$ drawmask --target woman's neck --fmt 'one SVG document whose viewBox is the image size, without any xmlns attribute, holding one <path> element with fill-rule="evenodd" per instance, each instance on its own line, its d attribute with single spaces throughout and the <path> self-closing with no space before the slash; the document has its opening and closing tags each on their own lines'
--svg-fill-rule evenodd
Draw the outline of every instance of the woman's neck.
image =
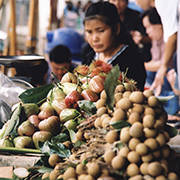
<svg viewBox="0 0 180 180">
<path fill-rule="evenodd" d="M 110 59 L 122 48 L 123 44 L 119 44 L 119 46 L 115 47 L 113 47 L 107 51 L 103 52 L 98 54 L 98 59 L 103 61 L 106 62 Z"/>
</svg>

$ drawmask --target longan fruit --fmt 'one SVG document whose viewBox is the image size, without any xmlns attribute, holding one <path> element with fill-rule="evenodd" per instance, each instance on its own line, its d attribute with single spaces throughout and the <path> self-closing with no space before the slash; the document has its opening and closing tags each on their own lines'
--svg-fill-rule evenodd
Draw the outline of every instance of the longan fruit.
<svg viewBox="0 0 180 180">
<path fill-rule="evenodd" d="M 143 162 L 149 162 L 153 160 L 153 156 L 150 152 L 149 154 L 142 156 L 141 158 Z"/>
<path fill-rule="evenodd" d="M 80 174 L 82 175 L 78 176 L 78 180 L 85 180 L 85 179 L 87 175 L 88 174 Z"/>
<path fill-rule="evenodd" d="M 83 132 L 80 130 L 79 129 L 76 133 L 76 135 L 75 135 L 77 140 L 82 140 L 83 136 Z"/>
<path fill-rule="evenodd" d="M 107 108 L 105 107 L 102 107 L 98 108 L 96 113 L 98 117 L 99 117 L 107 112 Z"/>
<path fill-rule="evenodd" d="M 142 175 L 135 175 L 137 176 L 130 177 L 129 180 L 143 180 L 143 179 Z"/>
<path fill-rule="evenodd" d="M 129 116 L 128 121 L 131 125 L 135 123 L 135 122 L 139 122 L 141 119 L 140 118 L 140 114 L 137 112 L 132 112 Z"/>
<path fill-rule="evenodd" d="M 147 98 L 153 95 L 154 94 L 152 90 L 146 89 L 148 90 L 144 90 L 143 93 L 143 95 Z"/>
<path fill-rule="evenodd" d="M 89 175 L 87 175 L 83 178 L 86 178 L 82 180 L 95 180 L 93 176 Z"/>
<path fill-rule="evenodd" d="M 102 122 L 100 117 L 96 118 L 96 119 L 94 123 L 94 125 L 97 129 L 98 128 L 102 127 Z"/>
<path fill-rule="evenodd" d="M 126 146 L 123 147 L 119 150 L 118 155 L 119 155 L 126 158 L 129 152 L 129 148 Z"/>
<path fill-rule="evenodd" d="M 114 151 L 110 149 L 111 150 L 107 150 L 104 155 L 104 159 L 107 164 L 111 164 L 112 159 L 115 157 L 115 152 Z"/>
<path fill-rule="evenodd" d="M 153 177 L 149 175 L 145 175 L 144 178 L 144 180 L 154 180 L 154 178 Z"/>
<path fill-rule="evenodd" d="M 120 141 L 124 143 L 127 143 L 131 138 L 129 131 L 129 127 L 125 127 L 124 129 L 123 127 L 120 133 Z"/>
<path fill-rule="evenodd" d="M 147 175 L 148 173 L 148 165 L 150 165 L 146 162 L 145 162 L 141 164 L 140 167 L 140 171 L 143 175 Z"/>
<path fill-rule="evenodd" d="M 146 155 L 148 152 L 148 148 L 144 143 L 140 143 L 138 144 L 137 144 L 136 148 L 136 152 L 140 155 Z"/>
<path fill-rule="evenodd" d="M 131 136 L 137 138 L 141 137 L 142 135 L 143 137 L 143 126 L 140 122 L 136 122 L 130 127 L 130 131 L 129 131 Z"/>
<path fill-rule="evenodd" d="M 115 93 L 114 98 L 116 104 L 121 98 L 122 100 L 123 95 L 120 91 L 119 93 Z"/>
<path fill-rule="evenodd" d="M 100 99 L 105 99 L 106 101 L 107 95 L 105 90 L 104 89 L 100 94 Z"/>
<path fill-rule="evenodd" d="M 125 158 L 119 155 L 118 155 L 116 156 L 115 156 L 112 160 L 111 164 L 114 170 L 115 169 L 120 169 L 124 166 L 125 162 Z"/>
<path fill-rule="evenodd" d="M 157 130 L 156 129 L 144 128 L 144 130 L 143 130 L 146 138 L 152 138 L 156 136 L 157 132 Z"/>
<path fill-rule="evenodd" d="M 134 112 L 136 112 L 140 114 L 144 112 L 144 108 L 143 105 L 139 104 L 135 104 L 134 102 L 132 110 Z"/>
<path fill-rule="evenodd" d="M 140 159 L 140 158 L 139 154 L 135 151 L 132 151 L 128 153 L 127 158 L 130 163 L 138 163 Z"/>
<path fill-rule="evenodd" d="M 123 93 L 123 97 L 129 98 L 130 94 L 131 96 L 131 91 L 126 91 Z"/>
<path fill-rule="evenodd" d="M 152 107 L 156 107 L 159 103 L 158 99 L 154 96 L 150 96 L 149 98 L 148 96 L 148 105 Z"/>
<path fill-rule="evenodd" d="M 161 175 L 162 169 L 162 167 L 160 163 L 156 161 L 155 162 L 151 162 L 148 166 L 148 172 L 150 175 L 155 177 Z"/>
<path fill-rule="evenodd" d="M 136 147 L 139 142 L 140 144 L 140 140 L 136 138 L 132 138 L 132 140 L 131 138 L 128 145 L 130 149 L 131 150 L 135 150 Z"/>
<path fill-rule="evenodd" d="M 110 117 L 105 117 L 102 121 L 102 127 L 105 128 L 110 125 L 111 119 Z"/>
<path fill-rule="evenodd" d="M 96 162 L 90 162 L 89 164 L 88 162 L 87 169 L 88 174 L 94 177 L 96 177 L 100 172 L 100 167 L 98 163 Z"/>
<path fill-rule="evenodd" d="M 168 158 L 171 152 L 171 150 L 169 146 L 167 145 L 166 145 L 162 147 L 161 150 L 162 155 L 164 158 Z"/>
<path fill-rule="evenodd" d="M 153 155 L 157 160 L 161 155 L 161 154 L 160 150 L 155 150 L 157 151 L 153 151 Z"/>
<path fill-rule="evenodd" d="M 120 85 L 117 85 L 115 89 L 115 93 L 122 92 L 126 91 L 125 90 L 124 86 L 122 84 L 118 84 Z"/>
<path fill-rule="evenodd" d="M 125 112 L 120 108 L 118 108 L 114 111 L 113 115 L 113 119 L 114 117 L 117 121 L 121 120 L 124 120 L 125 116 Z"/>
<path fill-rule="evenodd" d="M 158 144 L 156 140 L 153 138 L 149 138 L 145 140 L 144 143 L 144 144 L 152 150 L 156 150 L 158 148 Z"/>
<path fill-rule="evenodd" d="M 168 175 L 168 180 L 178 180 L 178 178 L 177 174 L 173 172 L 169 172 Z"/>
<path fill-rule="evenodd" d="M 158 176 L 154 179 L 157 180 L 167 180 L 167 178 L 163 175 L 159 175 L 161 176 Z"/>
<path fill-rule="evenodd" d="M 116 105 L 118 107 L 116 108 L 121 108 L 123 110 L 128 110 L 132 105 L 131 101 L 127 98 L 123 98 L 119 100 Z"/>
<path fill-rule="evenodd" d="M 164 128 L 165 124 L 165 123 L 162 119 L 158 119 L 158 121 L 157 119 L 154 125 L 155 130 L 156 129 L 160 129 Z"/>
<path fill-rule="evenodd" d="M 78 175 L 85 174 L 86 173 L 86 169 L 85 165 L 81 164 L 78 164 L 76 167 L 76 172 Z"/>
<path fill-rule="evenodd" d="M 61 173 L 57 170 L 52 170 L 49 175 L 49 179 L 52 180 L 56 180 L 57 178 L 60 174 Z"/>
<path fill-rule="evenodd" d="M 155 123 L 155 119 L 153 115 L 149 114 L 148 114 L 144 116 L 143 119 L 143 124 L 144 128 L 153 128 L 153 127 Z"/>
<path fill-rule="evenodd" d="M 153 108 L 149 107 L 145 107 L 144 111 L 144 115 L 150 114 L 154 116 L 155 116 L 155 110 Z"/>
<path fill-rule="evenodd" d="M 164 145 L 165 145 L 166 141 L 165 136 L 164 138 L 164 134 L 160 133 L 156 136 L 157 143 L 158 142 L 160 146 L 160 147 Z"/>
<path fill-rule="evenodd" d="M 60 158 L 57 154 L 51 154 L 49 158 L 48 157 L 48 162 L 51 167 L 53 167 L 59 162 L 60 162 L 61 159 Z"/>
<path fill-rule="evenodd" d="M 114 143 L 117 139 L 118 138 L 118 134 L 116 130 L 112 130 L 108 132 L 105 137 L 106 142 L 110 143 L 110 144 Z"/>
<path fill-rule="evenodd" d="M 99 99 L 98 102 L 97 100 L 95 104 L 97 109 L 101 108 L 102 106 L 103 108 L 106 102 L 106 100 L 104 99 Z"/>
<path fill-rule="evenodd" d="M 72 167 L 70 167 L 64 172 L 63 177 L 64 180 L 68 180 L 70 178 L 75 178 L 76 176 L 76 172 L 74 168 Z"/>
<path fill-rule="evenodd" d="M 50 173 L 49 172 L 45 172 L 47 173 L 44 173 L 41 179 L 43 180 L 44 179 L 48 178 Z"/>
<path fill-rule="evenodd" d="M 134 103 L 140 104 L 144 102 L 144 96 L 142 92 L 140 91 L 134 91 L 134 93 L 133 91 L 129 97 L 130 101 Z"/>
<path fill-rule="evenodd" d="M 138 166 L 134 163 L 130 163 L 132 164 L 129 164 L 126 170 L 127 171 L 127 175 L 131 177 L 134 176 L 135 176 L 139 174 L 139 170 Z"/>
</svg>

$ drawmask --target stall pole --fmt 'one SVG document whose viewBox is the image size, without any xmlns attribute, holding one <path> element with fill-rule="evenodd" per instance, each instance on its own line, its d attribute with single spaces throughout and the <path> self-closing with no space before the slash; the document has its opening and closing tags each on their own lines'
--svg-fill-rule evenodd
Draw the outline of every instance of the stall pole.
<svg viewBox="0 0 180 180">
<path fill-rule="evenodd" d="M 31 0 L 30 3 L 29 13 L 28 28 L 28 34 L 26 42 L 27 52 L 32 54 L 35 53 L 36 48 L 36 44 L 37 38 L 36 40 L 37 26 L 37 21 L 38 17 L 37 19 L 38 13 L 38 0 Z"/>
</svg>

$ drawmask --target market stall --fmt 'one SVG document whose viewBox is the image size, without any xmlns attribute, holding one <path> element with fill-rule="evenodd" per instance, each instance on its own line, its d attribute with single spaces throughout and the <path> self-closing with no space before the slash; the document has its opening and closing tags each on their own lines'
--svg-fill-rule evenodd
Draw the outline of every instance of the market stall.
<svg viewBox="0 0 180 180">
<path fill-rule="evenodd" d="M 14 110 L 9 121 L 3 126 L 0 132 L 0 151 L 4 153 L 15 153 L 29 156 L 31 152 L 34 157 L 31 168 L 18 170 L 14 172 L 16 176 L 29 179 L 76 179 L 113 179 L 144 179 L 148 178 L 155 179 L 178 179 L 179 167 L 179 146 L 174 147 L 169 144 L 171 138 L 177 135 L 178 131 L 167 123 L 167 114 L 162 106 L 163 101 L 167 101 L 169 98 L 161 99 L 154 96 L 153 92 L 149 90 L 139 91 L 136 87 L 136 82 L 128 79 L 125 74 L 120 72 L 118 66 L 112 68 L 111 65 L 99 61 L 95 61 L 89 66 L 80 65 L 76 68 L 73 73 L 66 73 L 60 82 L 56 81 L 52 84 L 35 88 L 31 88 L 19 95 L 20 101 Z"/>
</svg>

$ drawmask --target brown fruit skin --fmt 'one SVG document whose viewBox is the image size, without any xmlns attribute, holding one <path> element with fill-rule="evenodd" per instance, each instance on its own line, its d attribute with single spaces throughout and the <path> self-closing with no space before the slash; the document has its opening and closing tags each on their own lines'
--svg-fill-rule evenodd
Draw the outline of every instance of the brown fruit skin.
<svg viewBox="0 0 180 180">
<path fill-rule="evenodd" d="M 46 131 L 38 131 L 34 133 L 32 137 L 33 139 L 34 144 L 37 149 L 39 149 L 38 141 L 39 142 L 45 142 L 46 140 L 50 140 L 52 136 L 52 134 L 50 132 Z"/>
<path fill-rule="evenodd" d="M 60 158 L 57 154 L 51 154 L 48 160 L 49 165 L 52 167 L 53 167 L 59 162 L 60 162 L 61 159 Z"/>
<path fill-rule="evenodd" d="M 50 116 L 49 118 L 42 120 L 39 124 L 39 126 L 38 126 L 41 131 L 48 131 L 55 135 L 59 133 L 60 129 L 60 122 L 58 117 L 56 116 Z"/>
<path fill-rule="evenodd" d="M 113 150 L 110 150 L 106 151 L 104 155 L 104 159 L 107 164 L 111 164 L 112 159 L 115 157 L 115 152 Z"/>
<path fill-rule="evenodd" d="M 178 176 L 173 172 L 169 172 L 168 176 L 168 180 L 178 180 Z"/>
<path fill-rule="evenodd" d="M 100 167 L 98 163 L 96 162 L 91 162 L 87 164 L 87 170 L 88 174 L 94 177 L 97 177 L 100 172 Z"/>
<path fill-rule="evenodd" d="M 63 175 L 63 179 L 66 180 L 67 180 L 71 178 L 75 178 L 76 176 L 76 172 L 74 168 L 70 167 L 65 171 L 65 173 Z"/>
<path fill-rule="evenodd" d="M 159 103 L 158 99 L 154 96 L 150 96 L 148 99 L 148 105 L 152 107 L 156 107 Z"/>
<path fill-rule="evenodd" d="M 43 180 L 44 179 L 49 178 L 49 174 L 51 173 L 47 172 L 45 173 L 44 173 L 41 179 Z"/>
<path fill-rule="evenodd" d="M 112 160 L 111 164 L 114 170 L 115 169 L 119 169 L 123 168 L 123 167 L 125 163 L 125 158 L 119 155 L 115 156 Z"/>
<path fill-rule="evenodd" d="M 76 167 L 76 172 L 78 175 L 85 174 L 86 174 L 86 169 L 85 165 L 81 164 L 78 164 Z"/>
<path fill-rule="evenodd" d="M 29 120 L 27 120 L 23 122 L 18 128 L 18 134 L 21 136 L 25 135 L 26 136 L 32 136 L 34 134 L 35 130 L 35 128 L 33 124 L 31 124 Z"/>
<path fill-rule="evenodd" d="M 144 102 L 144 96 L 142 92 L 140 91 L 134 91 L 134 93 L 133 91 L 129 97 L 130 101 L 132 101 L 134 103 L 140 104 Z"/>
<path fill-rule="evenodd" d="M 121 108 L 123 110 L 128 110 L 132 105 L 131 101 L 127 98 L 126 97 L 121 99 L 117 102 L 117 105 L 116 103 L 117 108 Z"/>
<path fill-rule="evenodd" d="M 60 172 L 56 170 L 54 170 L 50 172 L 49 177 L 50 180 L 56 180 L 57 178 L 60 174 Z"/>
<path fill-rule="evenodd" d="M 137 165 L 133 163 L 129 164 L 126 170 L 127 171 L 127 175 L 131 177 L 134 176 L 138 175 L 139 173 L 139 169 Z"/>
<path fill-rule="evenodd" d="M 155 176 L 159 176 L 161 174 L 162 168 L 161 164 L 158 162 L 153 162 L 149 164 L 148 167 L 148 174 L 157 177 Z"/>
<path fill-rule="evenodd" d="M 140 158 L 139 154 L 135 151 L 131 151 L 130 153 L 129 151 L 127 158 L 129 162 L 134 163 L 138 163 L 140 159 Z"/>
<path fill-rule="evenodd" d="M 130 131 L 129 131 L 131 136 L 135 138 L 141 138 L 139 137 L 143 136 L 143 126 L 140 122 L 136 122 L 130 127 Z"/>
<path fill-rule="evenodd" d="M 118 137 L 118 135 L 117 131 L 113 130 L 112 130 L 108 132 L 105 137 L 106 141 L 107 142 L 111 144 L 112 143 L 116 141 Z"/>
</svg>

